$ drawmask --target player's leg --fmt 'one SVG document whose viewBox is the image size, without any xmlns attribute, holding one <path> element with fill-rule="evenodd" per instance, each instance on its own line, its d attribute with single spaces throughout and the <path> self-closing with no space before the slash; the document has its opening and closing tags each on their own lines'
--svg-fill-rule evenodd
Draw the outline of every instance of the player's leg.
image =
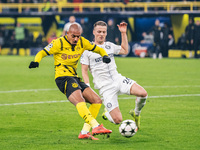
<svg viewBox="0 0 200 150">
<path fill-rule="evenodd" d="M 146 91 L 143 87 L 136 83 L 135 83 L 131 86 L 130 93 L 132 95 L 134 95 L 140 97 L 146 97 L 147 96 L 147 92 Z"/>
<path fill-rule="evenodd" d="M 85 99 L 83 97 L 81 89 L 82 91 L 82 89 L 78 82 L 76 78 L 70 77 L 61 77 L 56 79 L 56 83 L 59 88 L 67 97 L 70 102 L 75 105 L 77 110 L 78 110 L 79 115 L 84 119 L 86 123 L 90 124 L 90 125 L 96 132 L 93 133 L 96 134 L 105 134 L 113 132 L 111 131 L 106 129 L 101 125 L 99 125 L 99 124 L 96 120 L 91 114 L 89 110 L 86 105 Z M 100 129 L 97 131 L 95 130 Z"/>
<path fill-rule="evenodd" d="M 85 121 L 89 127 L 93 126 L 94 127 L 98 127 L 99 125 L 98 123 L 92 115 L 86 105 L 85 100 L 82 95 L 82 94 L 81 90 L 77 90 L 73 92 L 68 98 L 71 103 L 75 105 L 77 109 L 79 114 Z M 80 139 L 87 139 L 98 140 L 98 139 L 93 137 L 89 132 L 84 132 L 86 133 L 80 133 L 78 137 Z"/>
<path fill-rule="evenodd" d="M 104 111 L 103 116 L 102 114 L 103 119 L 107 120 L 107 119 L 111 122 L 115 124 L 120 124 L 122 121 L 123 120 L 121 112 L 119 108 L 120 107 L 117 107 L 115 108 L 109 112 L 106 110 Z"/>
<path fill-rule="evenodd" d="M 97 116 L 101 107 L 102 103 L 102 101 L 98 95 L 89 87 L 87 89 L 86 87 L 84 91 L 83 92 L 83 96 L 87 103 L 88 101 L 91 104 L 89 108 L 89 110 L 94 118 L 96 119 Z M 85 122 L 81 131 L 82 136 L 83 135 L 86 134 L 90 131 L 91 127 L 88 123 Z"/>
<path fill-rule="evenodd" d="M 99 124 L 96 120 L 92 115 L 86 105 L 84 98 L 83 98 L 81 90 L 77 90 L 73 92 L 68 98 L 68 100 L 76 106 L 76 110 L 77 109 L 79 114 L 85 121 L 87 123 L 91 126 L 93 130 L 92 131 L 92 135 L 103 134 L 108 134 L 112 133 L 112 131 L 107 129 L 102 126 L 104 125 L 99 125 Z"/>
<path fill-rule="evenodd" d="M 140 126 L 140 114 L 142 109 L 146 103 L 146 100 L 148 95 L 146 91 L 143 87 L 136 83 L 135 83 L 131 86 L 130 93 L 132 95 L 138 96 L 136 98 L 135 105 L 135 109 L 130 110 L 130 114 L 133 116 L 138 127 L 139 130 Z"/>
<path fill-rule="evenodd" d="M 89 108 L 89 110 L 94 118 L 96 119 L 97 116 L 99 112 L 101 105 L 102 101 L 98 95 L 89 87 L 83 82 L 82 81 L 80 78 L 76 78 L 77 82 L 78 82 L 82 89 L 81 89 L 84 99 L 91 104 Z M 90 125 L 86 122 L 83 127 L 85 131 L 89 131 L 91 125 Z M 100 134 L 98 133 L 99 131 L 95 129 L 94 129 L 92 131 L 93 134 Z M 104 132 L 111 132 L 110 130 L 104 129 L 104 128 L 101 124 L 101 126 L 98 127 L 103 129 L 102 130 L 108 130 L 106 131 Z"/>
<path fill-rule="evenodd" d="M 85 99 L 83 98 L 81 90 L 77 90 L 73 92 L 73 94 L 72 92 L 68 98 L 69 101 L 76 106 L 76 110 L 77 109 L 79 114 L 85 121 L 85 122 L 89 123 L 92 127 L 97 127 L 99 124 L 98 123 L 91 114 L 89 110 L 86 105 Z"/>
<path fill-rule="evenodd" d="M 123 76 L 120 76 L 118 80 L 120 88 L 120 93 L 124 94 L 133 95 L 137 96 L 135 105 L 135 109 L 132 109 L 130 112 L 130 113 L 133 117 L 138 127 L 139 130 L 140 126 L 140 116 L 141 110 L 145 104 L 146 102 L 147 97 L 147 93 L 145 89 L 138 84 L 133 80 L 130 79 Z"/>
<path fill-rule="evenodd" d="M 93 117 L 96 118 L 98 114 L 102 104 L 102 101 L 98 95 L 89 87 L 90 88 L 86 88 L 83 92 L 83 96 L 87 102 L 89 102 L 91 104 L 89 108 L 90 111 Z"/>
<path fill-rule="evenodd" d="M 112 88 L 112 85 L 109 89 L 105 90 L 104 91 L 101 95 L 103 96 L 104 102 L 103 102 L 105 106 L 104 113 L 102 115 L 103 119 L 107 119 L 111 122 L 115 124 L 117 124 L 121 123 L 122 119 L 122 115 L 119 108 L 118 99 L 118 90 L 113 86 Z"/>
</svg>

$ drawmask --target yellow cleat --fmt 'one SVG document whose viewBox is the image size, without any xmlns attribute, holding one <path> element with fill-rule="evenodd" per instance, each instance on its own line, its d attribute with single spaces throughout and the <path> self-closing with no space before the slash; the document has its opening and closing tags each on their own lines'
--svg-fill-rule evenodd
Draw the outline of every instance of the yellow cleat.
<svg viewBox="0 0 200 150">
<path fill-rule="evenodd" d="M 140 114 L 139 116 L 135 115 L 135 113 L 134 109 L 131 109 L 129 113 L 133 118 L 133 119 L 135 122 L 138 128 L 139 131 L 140 125 Z"/>
</svg>

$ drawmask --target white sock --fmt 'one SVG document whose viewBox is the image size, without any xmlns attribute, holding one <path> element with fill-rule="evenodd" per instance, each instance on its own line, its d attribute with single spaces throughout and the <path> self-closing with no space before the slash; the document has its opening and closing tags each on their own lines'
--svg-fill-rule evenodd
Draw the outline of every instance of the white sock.
<svg viewBox="0 0 200 150">
<path fill-rule="evenodd" d="M 96 126 L 92 127 L 92 129 L 93 129 L 99 126 L 99 124 Z"/>
<path fill-rule="evenodd" d="M 105 116 L 107 117 L 109 121 L 115 124 L 116 124 L 109 113 L 110 112 L 105 112 Z"/>
<path fill-rule="evenodd" d="M 148 96 L 144 97 L 136 97 L 135 106 L 135 115 L 139 116 L 141 112 L 141 110 L 144 106 L 146 104 L 146 100 Z"/>
<path fill-rule="evenodd" d="M 81 134 L 87 134 L 89 132 L 84 130 L 83 130 L 82 129 Z"/>
</svg>

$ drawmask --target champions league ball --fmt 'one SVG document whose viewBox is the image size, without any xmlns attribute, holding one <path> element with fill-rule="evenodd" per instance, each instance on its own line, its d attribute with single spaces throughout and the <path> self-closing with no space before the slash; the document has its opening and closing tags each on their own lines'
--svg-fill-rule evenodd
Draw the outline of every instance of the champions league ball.
<svg viewBox="0 0 200 150">
<path fill-rule="evenodd" d="M 135 122 L 132 120 L 124 120 L 121 124 L 119 128 L 119 131 L 121 135 L 127 138 L 133 137 L 132 136 L 136 133 L 138 129 Z"/>
</svg>

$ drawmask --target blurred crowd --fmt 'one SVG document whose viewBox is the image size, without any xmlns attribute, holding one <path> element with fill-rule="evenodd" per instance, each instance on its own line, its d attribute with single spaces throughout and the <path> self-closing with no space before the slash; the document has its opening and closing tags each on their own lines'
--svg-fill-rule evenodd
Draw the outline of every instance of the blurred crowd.
<svg viewBox="0 0 200 150">
<path fill-rule="evenodd" d="M 34 39 L 33 33 L 28 31 L 22 24 L 17 23 L 16 27 L 13 29 L 6 29 L 6 26 L 0 26 L 0 48 L 10 48 L 10 50 L 11 50 L 9 54 L 13 54 L 13 49 L 16 48 L 17 50 L 17 55 L 19 55 L 19 50 L 20 48 L 24 48 L 37 47 L 42 47 L 46 45 L 47 43 L 46 41 L 44 44 L 43 39 L 43 35 L 41 33 Z"/>
<path fill-rule="evenodd" d="M 62 28 L 60 28 L 56 30 L 61 30 L 62 32 L 58 34 L 56 32 L 52 32 L 48 37 L 40 32 L 37 33 L 40 34 L 35 37 L 33 33 L 34 32 L 29 31 L 23 24 L 17 23 L 15 28 L 13 29 L 6 29 L 6 25 L 0 25 L 0 49 L 3 48 L 10 48 L 10 50 L 11 50 L 9 54 L 13 55 L 13 49 L 17 49 L 17 55 L 19 55 L 19 49 L 22 48 L 26 49 L 27 48 L 34 48 L 32 47 L 39 48 L 37 47 L 42 48 L 44 47 L 54 39 L 58 38 L 58 37 L 66 35 L 68 28 L 67 26 L 75 22 L 80 24 L 82 26 L 83 30 L 82 36 L 91 41 L 93 41 L 94 36 L 93 38 L 92 30 L 90 30 L 90 24 L 84 19 L 86 18 L 79 18 L 77 22 L 75 16 L 70 16 L 69 18 L 69 22 L 66 22 L 65 26 Z M 120 44 L 120 33 L 113 19 L 108 19 L 107 24 L 108 22 L 108 33 L 114 33 L 112 34 L 108 34 L 107 39 L 107 40 L 117 44 Z"/>
<path fill-rule="evenodd" d="M 199 57 L 197 53 L 197 52 L 200 48 L 200 21 L 198 20 L 194 21 L 194 19 L 192 18 L 189 19 L 189 24 L 185 29 L 185 33 L 182 34 L 182 35 L 179 39 L 177 44 L 177 48 L 180 49 L 185 50 L 189 50 L 190 52 L 190 56 L 189 56 L 190 58 L 193 57 L 192 53 L 193 49 L 195 53 L 194 52 L 194 57 L 197 58 Z"/>
<path fill-rule="evenodd" d="M 32 3 L 36 4 L 39 3 L 43 3 L 45 4 L 43 8 L 42 9 L 43 12 L 57 12 L 58 10 L 59 9 L 55 6 L 50 6 L 50 4 L 55 3 L 85 3 L 122 3 L 127 4 L 131 2 L 195 2 L 200 1 L 200 0 L 0 0 L 0 3 L 18 3 L 16 4 L 23 3 Z M 3 13 L 12 12 L 17 12 L 18 10 L 17 8 L 13 8 L 3 7 L 2 11 Z M 27 7 L 22 9 L 22 11 L 26 13 L 34 12 L 38 12 L 38 8 L 31 8 Z M 127 7 L 129 8 L 125 8 L 125 11 L 144 11 L 144 8 L 142 7 L 137 7 L 131 8 Z M 88 11 L 100 11 L 100 7 L 90 7 L 88 8 L 83 8 L 82 12 L 83 11 L 87 12 Z M 150 11 L 159 11 L 166 10 L 166 8 L 162 7 L 151 7 L 147 9 Z M 105 9 L 104 7 L 104 11 L 122 11 L 123 8 L 122 7 L 116 8 L 110 8 L 106 7 Z M 191 8 L 189 7 L 175 7 L 173 6 L 169 9 L 174 10 L 188 10 Z M 78 12 L 80 11 L 78 7 L 74 7 L 76 8 L 63 8 L 62 11 L 74 11 Z M 199 7 L 194 6 L 193 10 L 199 10 Z"/>
<path fill-rule="evenodd" d="M 142 33 L 143 39 L 141 42 L 142 43 L 147 43 L 152 44 L 152 47 L 149 48 L 149 55 L 155 59 L 156 58 L 168 57 L 168 50 L 175 47 L 175 45 L 173 35 L 173 31 L 172 27 L 168 27 L 170 26 L 166 23 L 160 23 L 160 22 L 157 18 L 155 21 L 155 25 L 151 27 L 151 28 L 148 32 L 144 32 Z"/>
<path fill-rule="evenodd" d="M 143 32 L 142 35 L 143 39 L 139 43 L 145 43 L 153 45 L 149 50 L 150 52 L 149 57 L 157 58 L 168 57 L 168 49 L 177 49 L 195 51 L 195 56 L 197 59 L 197 51 L 200 47 L 200 43 L 197 41 L 200 41 L 200 21 L 194 22 L 194 18 L 190 18 L 189 23 L 181 37 L 179 38 L 177 43 L 174 42 L 173 30 L 171 26 L 167 23 L 161 22 L 157 19 L 155 21 L 155 25 L 151 27 L 148 32 Z M 55 31 L 47 38 L 47 37 L 39 32 L 39 36 L 38 34 L 37 37 L 34 37 L 33 33 L 28 30 L 21 24 L 17 23 L 14 29 L 8 29 L 4 26 L 0 26 L 0 48 L 10 48 L 11 50 L 10 55 L 15 47 L 17 50 L 17 54 L 19 54 L 19 48 L 24 48 L 39 47 L 41 48 L 45 46 L 53 40 L 60 36 L 66 35 L 67 30 L 69 25 L 73 23 L 78 23 L 82 26 L 83 30 L 82 36 L 86 38 L 91 41 L 93 41 L 93 35 L 91 30 L 89 30 L 90 23 L 83 18 L 79 18 L 77 21 L 75 16 L 70 16 L 68 21 L 61 30 L 62 31 L 59 36 Z M 108 30 L 107 39 L 105 40 L 112 42 L 116 44 L 121 44 L 121 37 L 115 21 L 111 18 L 107 20 Z M 132 42 L 137 42 L 139 39 L 134 39 L 137 41 L 129 41 Z M 190 57 L 192 57 L 192 53 L 191 55 Z"/>
<path fill-rule="evenodd" d="M 198 1 L 200 0 L 65 0 L 65 2 L 76 3 L 80 3 L 85 2 L 89 3 L 91 2 L 95 3 L 95 2 L 99 3 L 108 2 L 120 2 L 124 3 L 133 2 L 182 2 L 186 1 L 191 2 Z M 0 3 L 43 3 L 46 1 L 44 0 L 0 0 Z M 47 0 L 54 3 L 59 1 L 61 0 Z"/>
<path fill-rule="evenodd" d="M 157 58 L 168 57 L 168 50 L 171 49 L 189 50 L 189 58 L 199 58 L 199 56 L 197 52 L 200 48 L 200 20 L 193 21 L 195 20 L 192 18 L 189 19 L 189 24 L 186 26 L 185 31 L 178 39 L 178 41 L 176 44 L 175 42 L 173 34 L 173 28 L 171 27 L 166 23 L 159 23 L 161 22 L 157 19 L 155 22 L 155 24 L 148 32 L 144 32 L 142 33 L 143 39 L 141 42 L 142 43 L 148 43 L 153 44 L 153 46 L 150 50 L 150 52 L 153 58 Z M 192 51 L 194 51 L 194 56 L 192 52 Z"/>
</svg>

